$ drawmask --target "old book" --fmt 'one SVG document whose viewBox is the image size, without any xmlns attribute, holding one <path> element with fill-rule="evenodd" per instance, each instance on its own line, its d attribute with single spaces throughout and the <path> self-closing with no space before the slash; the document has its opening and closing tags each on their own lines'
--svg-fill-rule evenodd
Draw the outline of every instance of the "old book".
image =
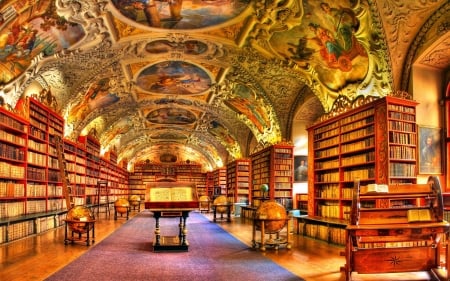
<svg viewBox="0 0 450 281">
<path fill-rule="evenodd" d="M 361 186 L 360 194 L 371 193 L 388 193 L 389 191 L 388 185 L 384 184 L 369 184 L 366 186 Z"/>
<path fill-rule="evenodd" d="M 163 187 L 161 188 L 152 188 L 150 191 L 150 201 L 155 202 L 166 202 L 187 201 L 192 201 L 193 199 L 192 188 L 188 187 L 175 187 L 169 188 Z"/>
<path fill-rule="evenodd" d="M 431 221 L 431 214 L 429 209 L 409 209 L 407 212 L 408 223 L 409 222 L 416 222 L 420 221 L 422 222 L 427 221 Z"/>
</svg>

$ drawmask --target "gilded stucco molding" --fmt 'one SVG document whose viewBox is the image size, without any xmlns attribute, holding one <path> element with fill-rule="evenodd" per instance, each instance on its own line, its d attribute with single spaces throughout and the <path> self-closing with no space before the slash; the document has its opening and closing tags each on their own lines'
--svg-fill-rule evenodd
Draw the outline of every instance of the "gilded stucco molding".
<svg viewBox="0 0 450 281">
<path fill-rule="evenodd" d="M 450 5 L 449 1 L 434 12 L 423 25 L 419 32 L 415 37 L 407 53 L 403 73 L 401 77 L 401 90 L 409 90 L 412 71 L 412 67 L 416 60 L 430 43 L 436 40 L 444 40 L 444 44 L 438 49 L 441 50 L 442 46 L 446 45 L 445 40 L 445 34 L 448 34 L 449 27 Z M 447 60 L 450 48 L 446 48 L 447 54 Z M 435 33 L 431 32 L 434 27 Z M 433 36 L 429 35 L 433 33 Z"/>
<path fill-rule="evenodd" d="M 433 12 L 440 5 L 447 0 L 396 1 L 398 0 L 375 0 L 376 4 L 378 8 L 386 36 L 387 44 L 389 49 L 391 69 L 393 80 L 393 88 L 396 89 L 400 88 L 406 90 L 400 79 L 405 72 L 404 65 L 408 53 L 407 51 L 410 47 L 410 43 L 412 42 L 422 26 L 422 24 Z"/>
</svg>

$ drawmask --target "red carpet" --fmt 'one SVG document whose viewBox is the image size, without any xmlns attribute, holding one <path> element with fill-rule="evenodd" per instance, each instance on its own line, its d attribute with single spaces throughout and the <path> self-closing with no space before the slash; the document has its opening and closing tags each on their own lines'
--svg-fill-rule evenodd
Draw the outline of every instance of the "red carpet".
<svg viewBox="0 0 450 281">
<path fill-rule="evenodd" d="M 253 281 L 271 280 L 282 281 L 294 281 L 303 280 L 265 257 L 260 252 L 250 248 L 199 213 L 191 212 L 187 221 L 189 252 L 152 252 L 152 246 L 155 224 L 151 213 L 144 211 L 137 215 L 101 242 L 92 246 L 90 250 L 74 261 L 47 279 L 48 281 L 77 280 L 89 281 L 94 280 L 124 280 L 193 281 L 227 281 L 232 280 Z M 177 235 L 179 221 L 177 218 L 160 220 L 162 235 Z"/>
</svg>

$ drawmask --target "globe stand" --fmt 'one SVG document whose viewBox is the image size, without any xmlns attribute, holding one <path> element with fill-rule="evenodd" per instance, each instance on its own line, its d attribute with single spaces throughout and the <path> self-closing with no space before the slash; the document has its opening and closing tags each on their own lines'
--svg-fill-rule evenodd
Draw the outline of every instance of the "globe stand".
<svg viewBox="0 0 450 281">
<path fill-rule="evenodd" d="M 262 251 L 266 251 L 266 247 L 270 247 L 278 250 L 280 246 L 284 246 L 288 249 L 291 249 L 292 245 L 290 239 L 290 235 L 289 231 L 291 223 L 291 218 L 285 219 L 254 219 L 253 222 L 252 248 L 258 248 Z M 288 225 L 281 230 L 274 232 L 267 232 L 265 225 L 272 222 L 284 222 Z M 260 231 L 260 240 L 257 240 L 257 231 Z M 286 233 L 283 237 L 281 233 L 283 229 L 286 229 Z M 266 239 L 266 235 L 268 235 L 268 239 Z"/>
<path fill-rule="evenodd" d="M 291 224 L 292 220 L 290 216 L 288 216 L 285 208 L 280 204 L 272 200 L 262 203 L 255 212 L 253 221 L 252 242 L 252 248 L 258 248 L 262 251 L 266 251 L 266 247 L 272 247 L 278 250 L 280 246 L 284 245 L 287 249 L 291 249 L 290 234 Z M 257 231 L 260 231 L 260 240 L 257 240 Z M 281 233 L 286 228 L 286 235 L 282 236 Z M 266 235 L 268 235 L 268 239 L 266 239 Z"/>
</svg>

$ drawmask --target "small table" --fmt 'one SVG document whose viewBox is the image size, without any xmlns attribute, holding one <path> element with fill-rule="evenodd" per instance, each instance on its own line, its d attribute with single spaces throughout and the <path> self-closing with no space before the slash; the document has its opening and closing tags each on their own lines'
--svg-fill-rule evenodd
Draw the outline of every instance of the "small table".
<svg viewBox="0 0 450 281">
<path fill-rule="evenodd" d="M 83 221 L 71 219 L 65 219 L 65 238 L 64 242 L 66 246 L 70 241 L 72 244 L 76 242 L 82 243 L 86 243 L 86 246 L 90 246 L 91 240 L 92 238 L 92 243 L 95 243 L 95 224 L 96 220 L 91 219 L 89 220 Z M 69 230 L 70 228 L 71 236 L 68 235 Z"/>
<path fill-rule="evenodd" d="M 261 251 L 266 251 L 266 246 L 273 247 L 278 250 L 280 245 L 286 245 L 286 248 L 289 249 L 291 248 L 290 235 L 291 222 L 291 218 L 289 217 L 285 219 L 253 219 L 252 248 L 256 248 L 258 244 Z M 287 221 L 287 225 L 275 233 L 271 233 L 266 233 L 265 226 L 265 222 L 270 222 L 273 221 Z M 257 224 L 261 225 L 260 226 L 260 241 L 256 241 Z M 286 237 L 282 238 L 280 234 L 285 227 L 286 229 Z M 270 235 L 267 241 L 265 238 L 266 234 Z M 275 235 L 275 238 L 272 236 Z"/>
<path fill-rule="evenodd" d="M 227 217 L 227 222 L 230 222 L 231 220 L 231 207 L 233 206 L 232 204 L 227 202 L 228 203 L 217 203 L 213 204 L 213 221 L 216 222 L 217 218 L 217 209 L 220 208 L 224 208 L 226 209 Z M 221 212 L 221 218 L 223 221 L 223 212 Z"/>
<path fill-rule="evenodd" d="M 166 210 L 152 210 L 155 220 L 156 225 L 155 228 L 155 240 L 153 244 L 153 249 L 155 252 L 162 251 L 188 251 L 189 245 L 186 238 L 187 233 L 186 222 L 188 216 L 191 210 L 172 210 L 174 211 Z M 179 224 L 179 231 L 178 236 L 161 236 L 160 225 L 159 221 L 161 217 L 179 217 L 180 221 Z"/>
</svg>

